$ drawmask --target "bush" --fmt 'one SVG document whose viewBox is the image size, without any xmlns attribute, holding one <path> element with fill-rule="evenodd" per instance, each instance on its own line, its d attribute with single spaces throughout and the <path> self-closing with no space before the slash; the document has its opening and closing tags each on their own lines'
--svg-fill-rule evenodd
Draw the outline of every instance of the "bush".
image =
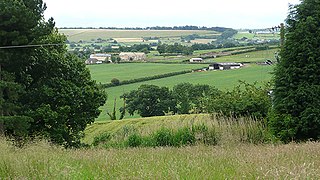
<svg viewBox="0 0 320 180">
<path fill-rule="evenodd" d="M 196 140 L 208 145 L 214 145 L 218 144 L 219 139 L 220 141 L 220 136 L 218 132 L 217 132 L 215 127 L 213 127 L 209 129 L 206 125 L 202 124 L 200 125 L 194 125 L 192 126 L 192 130 L 195 136 Z"/>
<path fill-rule="evenodd" d="M 113 86 L 118 86 L 120 84 L 120 80 L 116 78 L 114 78 L 111 80 L 111 84 L 115 85 Z"/>
<path fill-rule="evenodd" d="M 173 138 L 173 145 L 175 146 L 192 145 L 194 144 L 196 140 L 195 135 L 190 128 L 186 127 L 181 129 L 180 129 L 176 132 L 174 133 Z"/>
<path fill-rule="evenodd" d="M 106 133 L 101 134 L 95 137 L 94 138 L 92 145 L 95 146 L 97 146 L 101 144 L 106 144 L 111 138 L 111 134 L 106 132 Z"/>
<path fill-rule="evenodd" d="M 268 94 L 269 88 L 268 86 L 261 87 L 257 87 L 256 84 L 249 84 L 244 82 L 240 82 L 240 84 L 231 91 L 213 94 L 209 101 L 207 106 L 208 112 L 213 113 L 220 113 L 226 116 L 233 117 L 249 116 L 254 117 L 259 119 L 267 117 L 269 109 L 271 108 L 271 99 Z"/>
<path fill-rule="evenodd" d="M 171 130 L 167 128 L 162 128 L 160 129 L 153 134 L 153 137 L 155 141 L 155 145 L 158 146 L 172 146 L 173 144 L 173 134 L 172 130 Z"/>
<path fill-rule="evenodd" d="M 143 141 L 142 137 L 138 134 L 136 133 L 131 135 L 128 137 L 128 146 L 131 147 L 137 147 L 141 145 Z"/>
</svg>

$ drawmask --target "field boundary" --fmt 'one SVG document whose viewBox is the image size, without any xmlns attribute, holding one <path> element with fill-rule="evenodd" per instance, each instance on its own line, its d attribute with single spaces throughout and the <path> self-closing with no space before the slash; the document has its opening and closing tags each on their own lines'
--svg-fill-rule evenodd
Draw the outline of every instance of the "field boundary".
<svg viewBox="0 0 320 180">
<path fill-rule="evenodd" d="M 136 83 L 147 81 L 159 79 L 164 78 L 180 75 L 190 73 L 194 71 L 199 70 L 205 68 L 205 67 L 201 68 L 195 69 L 181 71 L 168 73 L 145 77 L 133 79 L 121 81 L 117 84 L 111 83 L 101 84 L 103 88 L 108 88 L 118 86 L 126 85 Z"/>
</svg>

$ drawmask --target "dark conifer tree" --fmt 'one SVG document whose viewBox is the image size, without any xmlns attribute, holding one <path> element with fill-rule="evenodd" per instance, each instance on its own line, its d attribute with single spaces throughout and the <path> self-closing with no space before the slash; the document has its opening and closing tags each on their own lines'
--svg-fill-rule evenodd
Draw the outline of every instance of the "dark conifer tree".
<svg viewBox="0 0 320 180">
<path fill-rule="evenodd" d="M 270 119 L 271 126 L 277 136 L 287 142 L 293 140 L 307 140 L 311 139 L 315 140 L 320 138 L 320 0 L 304 0 L 299 4 L 294 6 L 290 6 L 289 11 L 289 15 L 286 21 L 285 40 L 280 55 L 281 59 L 275 71 L 274 107 L 273 117 Z"/>
</svg>

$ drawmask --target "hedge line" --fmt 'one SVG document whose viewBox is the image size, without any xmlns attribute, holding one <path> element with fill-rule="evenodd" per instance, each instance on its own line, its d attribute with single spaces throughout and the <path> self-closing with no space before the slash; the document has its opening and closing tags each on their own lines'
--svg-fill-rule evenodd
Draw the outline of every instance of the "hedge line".
<svg viewBox="0 0 320 180">
<path fill-rule="evenodd" d="M 178 75 L 189 73 L 193 72 L 192 71 L 201 69 L 203 68 L 198 68 L 200 69 L 186 70 L 182 71 L 174 72 L 163 74 L 158 75 L 150 76 L 139 78 L 128 80 L 120 81 L 120 83 L 119 84 L 115 84 L 111 83 L 103 84 L 102 85 L 103 88 L 107 88 L 112 87 L 124 85 L 135 83 L 147 81 L 152 80 L 158 79 L 165 78 Z"/>
</svg>

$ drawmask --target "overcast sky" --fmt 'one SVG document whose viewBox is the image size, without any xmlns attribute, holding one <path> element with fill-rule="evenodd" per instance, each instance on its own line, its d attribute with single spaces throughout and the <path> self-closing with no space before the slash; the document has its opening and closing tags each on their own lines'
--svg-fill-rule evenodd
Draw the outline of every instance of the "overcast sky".
<svg viewBox="0 0 320 180">
<path fill-rule="evenodd" d="M 268 28 L 278 25 L 283 22 L 287 15 L 288 11 L 288 4 L 296 4 L 300 2 L 299 0 L 43 0 L 47 5 L 47 9 L 45 13 L 45 18 L 54 17 L 57 27 L 137 27 L 160 26 L 181 26 L 186 25 L 205 26 L 209 27 L 220 26 L 234 28 Z"/>
</svg>

